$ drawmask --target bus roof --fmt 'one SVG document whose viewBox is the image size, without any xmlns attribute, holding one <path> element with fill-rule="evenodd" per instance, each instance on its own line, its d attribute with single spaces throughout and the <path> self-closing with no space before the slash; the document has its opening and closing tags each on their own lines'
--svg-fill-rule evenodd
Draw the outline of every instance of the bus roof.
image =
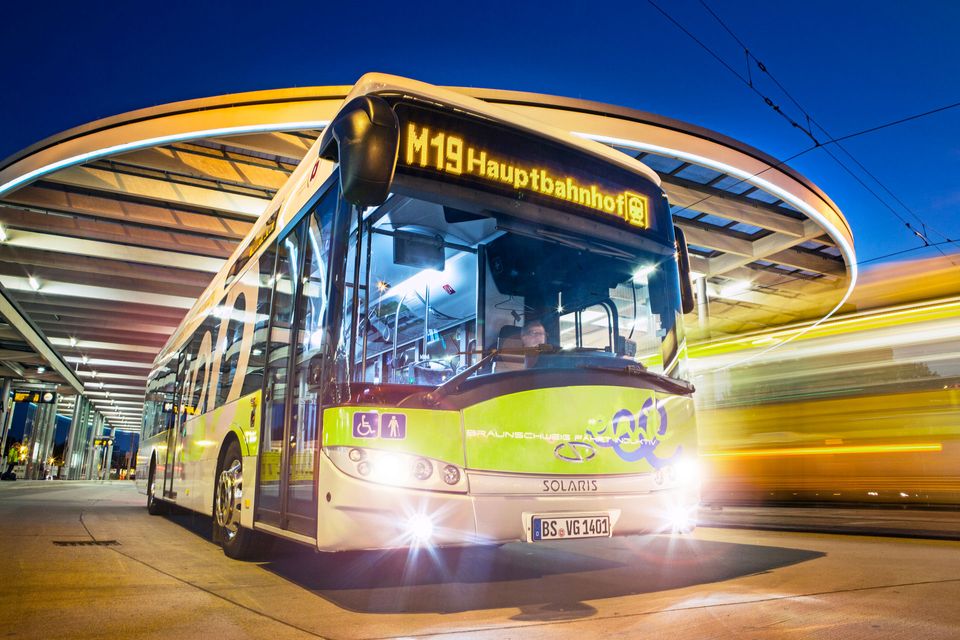
<svg viewBox="0 0 960 640">
<path fill-rule="evenodd" d="M 503 106 L 477 99 L 449 89 L 394 75 L 379 73 L 367 73 L 360 78 L 342 103 L 347 104 L 355 98 L 366 95 L 387 94 L 403 94 L 420 98 L 426 98 L 446 106 L 485 116 L 493 120 L 506 123 L 539 137 L 547 138 L 563 145 L 579 149 L 606 161 L 641 175 L 660 187 L 661 181 L 658 174 L 641 162 L 611 147 L 528 117 Z"/>
</svg>

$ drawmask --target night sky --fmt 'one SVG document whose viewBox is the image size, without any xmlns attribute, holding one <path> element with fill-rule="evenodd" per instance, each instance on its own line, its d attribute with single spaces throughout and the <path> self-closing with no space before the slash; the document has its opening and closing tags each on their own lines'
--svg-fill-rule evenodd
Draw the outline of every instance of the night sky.
<svg viewBox="0 0 960 640">
<path fill-rule="evenodd" d="M 444 3 L 439 10 L 434 3 L 287 3 L 282 13 L 262 3 L 8 3 L 0 27 L 4 95 L 0 105 L 0 157 L 7 156 L 47 136 L 94 119 L 167 102 L 258 89 L 352 83 L 366 71 L 392 72 L 434 83 L 523 90 L 585 98 L 645 110 L 704 126 L 745 142 L 781 159 L 813 146 L 808 136 L 775 113 L 748 87 L 646 1 L 630 3 Z M 960 101 L 960 2 L 882 1 L 731 2 L 708 0 L 708 5 L 819 124 L 836 137 Z M 884 186 L 875 183 L 834 145 L 832 151 L 906 220 L 918 228 L 924 222 L 930 242 L 960 238 L 960 185 L 960 107 L 842 143 Z M 923 246 L 901 221 L 820 148 L 789 163 L 827 192 L 852 223 L 860 261 Z M 747 75 L 744 50 L 698 0 L 655 0 L 740 75 Z M 806 127 L 806 115 L 754 64 L 752 73 L 756 88 Z M 934 255 L 933 248 L 899 254 L 898 259 Z M 829 137 L 815 128 L 819 141 Z"/>
</svg>

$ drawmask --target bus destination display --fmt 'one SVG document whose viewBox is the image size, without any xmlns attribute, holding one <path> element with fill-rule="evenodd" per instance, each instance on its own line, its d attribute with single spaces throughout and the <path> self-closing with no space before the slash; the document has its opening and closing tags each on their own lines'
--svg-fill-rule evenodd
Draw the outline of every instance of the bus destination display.
<svg viewBox="0 0 960 640">
<path fill-rule="evenodd" d="M 640 191 L 653 189 L 643 177 L 577 150 L 478 120 L 400 102 L 395 108 L 400 124 L 400 146 L 397 168 L 400 173 L 443 180 L 517 199 L 525 199 L 551 208 L 600 217 L 619 219 L 631 227 L 650 231 L 652 226 L 649 195 Z"/>
</svg>

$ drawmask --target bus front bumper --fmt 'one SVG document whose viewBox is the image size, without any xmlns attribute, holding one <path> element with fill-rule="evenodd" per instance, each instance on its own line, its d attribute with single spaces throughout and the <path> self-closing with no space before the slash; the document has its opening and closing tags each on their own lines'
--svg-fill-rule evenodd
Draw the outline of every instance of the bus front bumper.
<svg viewBox="0 0 960 640">
<path fill-rule="evenodd" d="M 699 489 L 694 486 L 643 492 L 612 494 L 541 495 L 519 494 L 482 495 L 426 491 L 372 483 L 349 476 L 335 467 L 326 456 L 321 456 L 320 505 L 316 547 L 322 551 L 334 551 L 435 546 L 439 547 L 496 544 L 519 541 L 532 541 L 531 523 L 533 516 L 584 515 L 609 515 L 612 535 L 690 531 L 695 525 L 696 510 L 699 500 Z"/>
</svg>

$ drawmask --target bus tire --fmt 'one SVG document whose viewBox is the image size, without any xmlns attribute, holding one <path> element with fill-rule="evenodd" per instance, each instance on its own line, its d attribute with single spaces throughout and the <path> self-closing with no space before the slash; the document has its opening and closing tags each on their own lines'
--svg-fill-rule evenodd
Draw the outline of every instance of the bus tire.
<svg viewBox="0 0 960 640">
<path fill-rule="evenodd" d="M 156 496 L 156 462 L 153 458 L 149 471 L 147 489 L 147 510 L 150 515 L 165 515 L 168 511 L 168 506 L 166 502 Z"/>
<path fill-rule="evenodd" d="M 243 496 L 243 462 L 239 443 L 234 439 L 228 446 L 218 466 L 215 479 L 213 534 L 214 540 L 219 542 L 228 557 L 236 559 L 249 559 L 256 555 L 261 548 L 259 537 L 255 532 L 240 525 L 240 518 Z"/>
</svg>

